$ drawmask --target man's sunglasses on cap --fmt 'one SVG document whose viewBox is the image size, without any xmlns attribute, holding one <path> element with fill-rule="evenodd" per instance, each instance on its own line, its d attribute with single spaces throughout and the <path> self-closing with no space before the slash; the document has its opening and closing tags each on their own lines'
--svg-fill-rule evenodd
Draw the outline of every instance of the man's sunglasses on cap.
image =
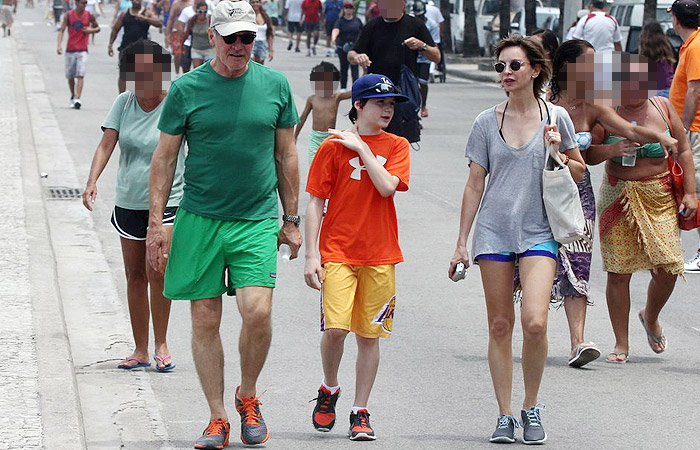
<svg viewBox="0 0 700 450">
<path fill-rule="evenodd" d="M 386 83 L 377 83 L 376 85 L 368 87 L 369 88 L 364 89 L 357 94 L 357 96 L 368 93 L 373 92 L 381 94 L 400 94 L 400 90 L 394 86 L 390 84 Z"/>
<path fill-rule="evenodd" d="M 249 45 L 249 44 L 253 43 L 256 37 L 256 33 L 248 32 L 241 33 L 236 33 L 225 36 L 221 36 L 225 43 L 229 45 L 233 44 L 240 38 L 241 43 L 245 45 Z"/>
<path fill-rule="evenodd" d="M 511 70 L 515 72 L 516 71 L 520 70 L 520 69 L 525 62 L 516 60 L 512 61 L 511 61 L 509 65 Z M 501 73 L 505 70 L 507 66 L 506 63 L 502 62 L 498 62 L 494 64 L 494 68 L 497 73 Z"/>
</svg>

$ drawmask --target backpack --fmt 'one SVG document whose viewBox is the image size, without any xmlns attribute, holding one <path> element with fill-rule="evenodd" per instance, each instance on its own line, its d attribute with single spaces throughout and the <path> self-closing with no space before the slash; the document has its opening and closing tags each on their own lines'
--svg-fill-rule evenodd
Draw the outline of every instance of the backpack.
<svg viewBox="0 0 700 450">
<path fill-rule="evenodd" d="M 397 121 L 394 131 L 394 133 L 407 139 L 409 143 L 416 143 L 420 141 L 421 128 L 418 116 L 421 104 L 421 98 L 418 80 L 412 70 L 405 65 L 401 65 L 400 76 L 400 86 L 402 94 L 408 97 L 408 101 L 395 104 L 395 120 Z"/>
</svg>

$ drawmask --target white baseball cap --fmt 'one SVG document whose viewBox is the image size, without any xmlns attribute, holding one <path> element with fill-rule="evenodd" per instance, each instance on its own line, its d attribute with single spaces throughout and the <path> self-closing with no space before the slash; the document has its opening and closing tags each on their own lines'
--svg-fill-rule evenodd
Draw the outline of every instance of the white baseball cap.
<svg viewBox="0 0 700 450">
<path fill-rule="evenodd" d="M 250 4 L 246 1 L 237 1 L 223 0 L 216 6 L 212 15 L 211 24 L 211 28 L 215 29 L 221 36 L 228 36 L 242 31 L 257 32 L 257 25 L 255 12 Z"/>
</svg>

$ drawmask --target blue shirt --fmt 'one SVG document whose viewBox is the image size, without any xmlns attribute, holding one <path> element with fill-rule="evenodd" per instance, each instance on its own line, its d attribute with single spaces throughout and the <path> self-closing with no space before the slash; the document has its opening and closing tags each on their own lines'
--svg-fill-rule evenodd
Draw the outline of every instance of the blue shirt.
<svg viewBox="0 0 700 450">
<path fill-rule="evenodd" d="M 325 19 L 326 23 L 331 24 L 335 24 L 339 17 L 343 6 L 341 0 L 326 0 L 324 8 Z"/>
</svg>

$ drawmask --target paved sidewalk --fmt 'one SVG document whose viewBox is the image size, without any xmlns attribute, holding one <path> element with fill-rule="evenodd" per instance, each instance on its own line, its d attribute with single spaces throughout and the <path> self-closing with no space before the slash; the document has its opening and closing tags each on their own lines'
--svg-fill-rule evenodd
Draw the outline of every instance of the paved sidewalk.
<svg viewBox="0 0 700 450">
<path fill-rule="evenodd" d="M 12 57 L 13 41 L 4 38 L 0 42 L 0 74 L 0 106 L 0 162 L 0 260 L 0 301 L 3 305 L 0 309 L 0 394 L 0 449 L 32 449 L 41 448 L 43 444 L 39 399 L 38 372 L 38 361 L 29 284 L 29 246 L 27 241 L 21 172 L 15 92 L 13 88 L 14 68 L 18 64 Z"/>
</svg>

